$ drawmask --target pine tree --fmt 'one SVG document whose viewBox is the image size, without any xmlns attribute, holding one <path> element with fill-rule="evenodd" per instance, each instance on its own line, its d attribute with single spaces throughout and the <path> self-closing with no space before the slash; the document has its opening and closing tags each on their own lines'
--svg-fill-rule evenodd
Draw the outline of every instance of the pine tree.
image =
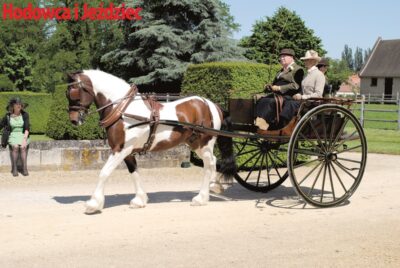
<svg viewBox="0 0 400 268">
<path fill-rule="evenodd" d="M 304 22 L 296 13 L 291 11 L 284 7 L 280 7 L 272 17 L 266 17 L 266 20 L 257 21 L 253 27 L 252 35 L 241 40 L 240 45 L 247 48 L 246 57 L 261 63 L 272 64 L 278 63 L 278 59 L 279 51 L 284 48 L 291 48 L 294 50 L 297 57 L 303 56 L 307 50 L 313 49 L 322 55 L 326 53 L 322 46 L 320 38 L 315 36 L 313 30 L 306 27 Z"/>
<path fill-rule="evenodd" d="M 127 6 L 144 8 L 140 13 L 142 19 L 138 21 L 122 21 L 122 26 L 124 37 L 121 47 L 105 55 L 102 59 L 103 63 L 112 66 L 111 72 L 139 85 L 142 91 L 158 91 L 179 92 L 181 80 L 188 64 L 215 61 L 244 60 L 240 50 L 228 37 L 234 25 L 226 6 L 222 5 L 220 1 L 216 0 L 140 0 L 127 2 Z"/>
</svg>

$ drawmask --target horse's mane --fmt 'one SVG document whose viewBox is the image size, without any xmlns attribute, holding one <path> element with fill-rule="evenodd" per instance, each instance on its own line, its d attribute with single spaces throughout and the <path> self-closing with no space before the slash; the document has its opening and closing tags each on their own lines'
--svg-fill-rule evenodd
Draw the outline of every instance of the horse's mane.
<svg viewBox="0 0 400 268">
<path fill-rule="evenodd" d="M 100 70 L 84 70 L 83 73 L 89 77 L 91 79 L 92 83 L 95 83 L 94 87 L 98 89 L 104 89 L 115 88 L 128 89 L 131 87 L 130 86 L 127 82 L 120 78 L 108 73 L 104 72 Z"/>
</svg>

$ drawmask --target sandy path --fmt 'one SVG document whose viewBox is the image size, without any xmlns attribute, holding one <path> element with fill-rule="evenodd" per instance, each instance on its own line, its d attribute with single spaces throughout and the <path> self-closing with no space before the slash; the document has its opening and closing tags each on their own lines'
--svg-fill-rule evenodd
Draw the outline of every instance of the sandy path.
<svg viewBox="0 0 400 268">
<path fill-rule="evenodd" d="M 84 209 L 83 202 L 88 199 L 96 184 L 98 171 L 31 173 L 31 176 L 14 178 L 8 173 L 0 173 L 0 267 L 272 267 L 400 267 L 400 156 L 376 155 L 369 154 L 366 174 L 357 191 L 347 204 L 337 208 L 318 209 L 308 206 L 304 208 L 292 189 L 290 181 L 268 194 L 253 193 L 237 185 L 227 191 L 224 198 L 214 197 L 206 207 L 190 207 L 190 201 L 201 184 L 200 168 L 180 169 L 140 170 L 151 201 L 145 209 L 129 209 L 128 204 L 132 196 L 132 186 L 126 171 L 115 171 L 106 188 L 106 207 L 101 214 L 89 216 L 83 214 Z"/>
</svg>

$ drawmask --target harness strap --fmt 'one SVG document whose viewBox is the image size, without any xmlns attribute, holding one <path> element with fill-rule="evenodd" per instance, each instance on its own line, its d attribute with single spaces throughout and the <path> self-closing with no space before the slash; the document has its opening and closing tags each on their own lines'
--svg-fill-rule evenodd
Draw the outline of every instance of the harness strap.
<svg viewBox="0 0 400 268">
<path fill-rule="evenodd" d="M 130 103 L 134 98 L 138 91 L 137 87 L 133 84 L 128 92 L 121 102 L 118 103 L 113 109 L 104 119 L 100 121 L 100 126 L 104 128 L 107 128 L 112 125 L 119 119 L 120 119 L 123 114 Z"/>
<path fill-rule="evenodd" d="M 276 105 L 276 122 L 279 123 L 280 115 L 281 111 L 282 113 L 283 103 L 283 97 L 281 95 L 275 94 L 274 93 L 274 97 Z"/>
<path fill-rule="evenodd" d="M 129 114 L 125 114 L 123 115 L 149 124 L 150 128 L 148 139 L 142 148 L 134 149 L 133 152 L 134 153 L 144 154 L 148 152 L 152 145 L 155 139 L 157 127 L 158 127 L 160 119 L 160 109 L 163 105 L 156 100 L 154 96 L 150 95 L 142 95 L 143 100 L 145 104 L 150 110 L 151 111 L 150 118 L 146 118 L 141 116 Z"/>
</svg>

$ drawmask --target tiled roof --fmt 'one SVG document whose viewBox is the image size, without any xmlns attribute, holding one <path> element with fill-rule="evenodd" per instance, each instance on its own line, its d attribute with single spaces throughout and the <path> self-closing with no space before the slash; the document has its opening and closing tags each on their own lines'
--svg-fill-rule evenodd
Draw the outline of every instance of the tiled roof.
<svg viewBox="0 0 400 268">
<path fill-rule="evenodd" d="M 360 77 L 400 77 L 400 39 L 392 40 L 383 40 L 379 37 L 376 43 L 369 58 L 360 73 Z"/>
</svg>

